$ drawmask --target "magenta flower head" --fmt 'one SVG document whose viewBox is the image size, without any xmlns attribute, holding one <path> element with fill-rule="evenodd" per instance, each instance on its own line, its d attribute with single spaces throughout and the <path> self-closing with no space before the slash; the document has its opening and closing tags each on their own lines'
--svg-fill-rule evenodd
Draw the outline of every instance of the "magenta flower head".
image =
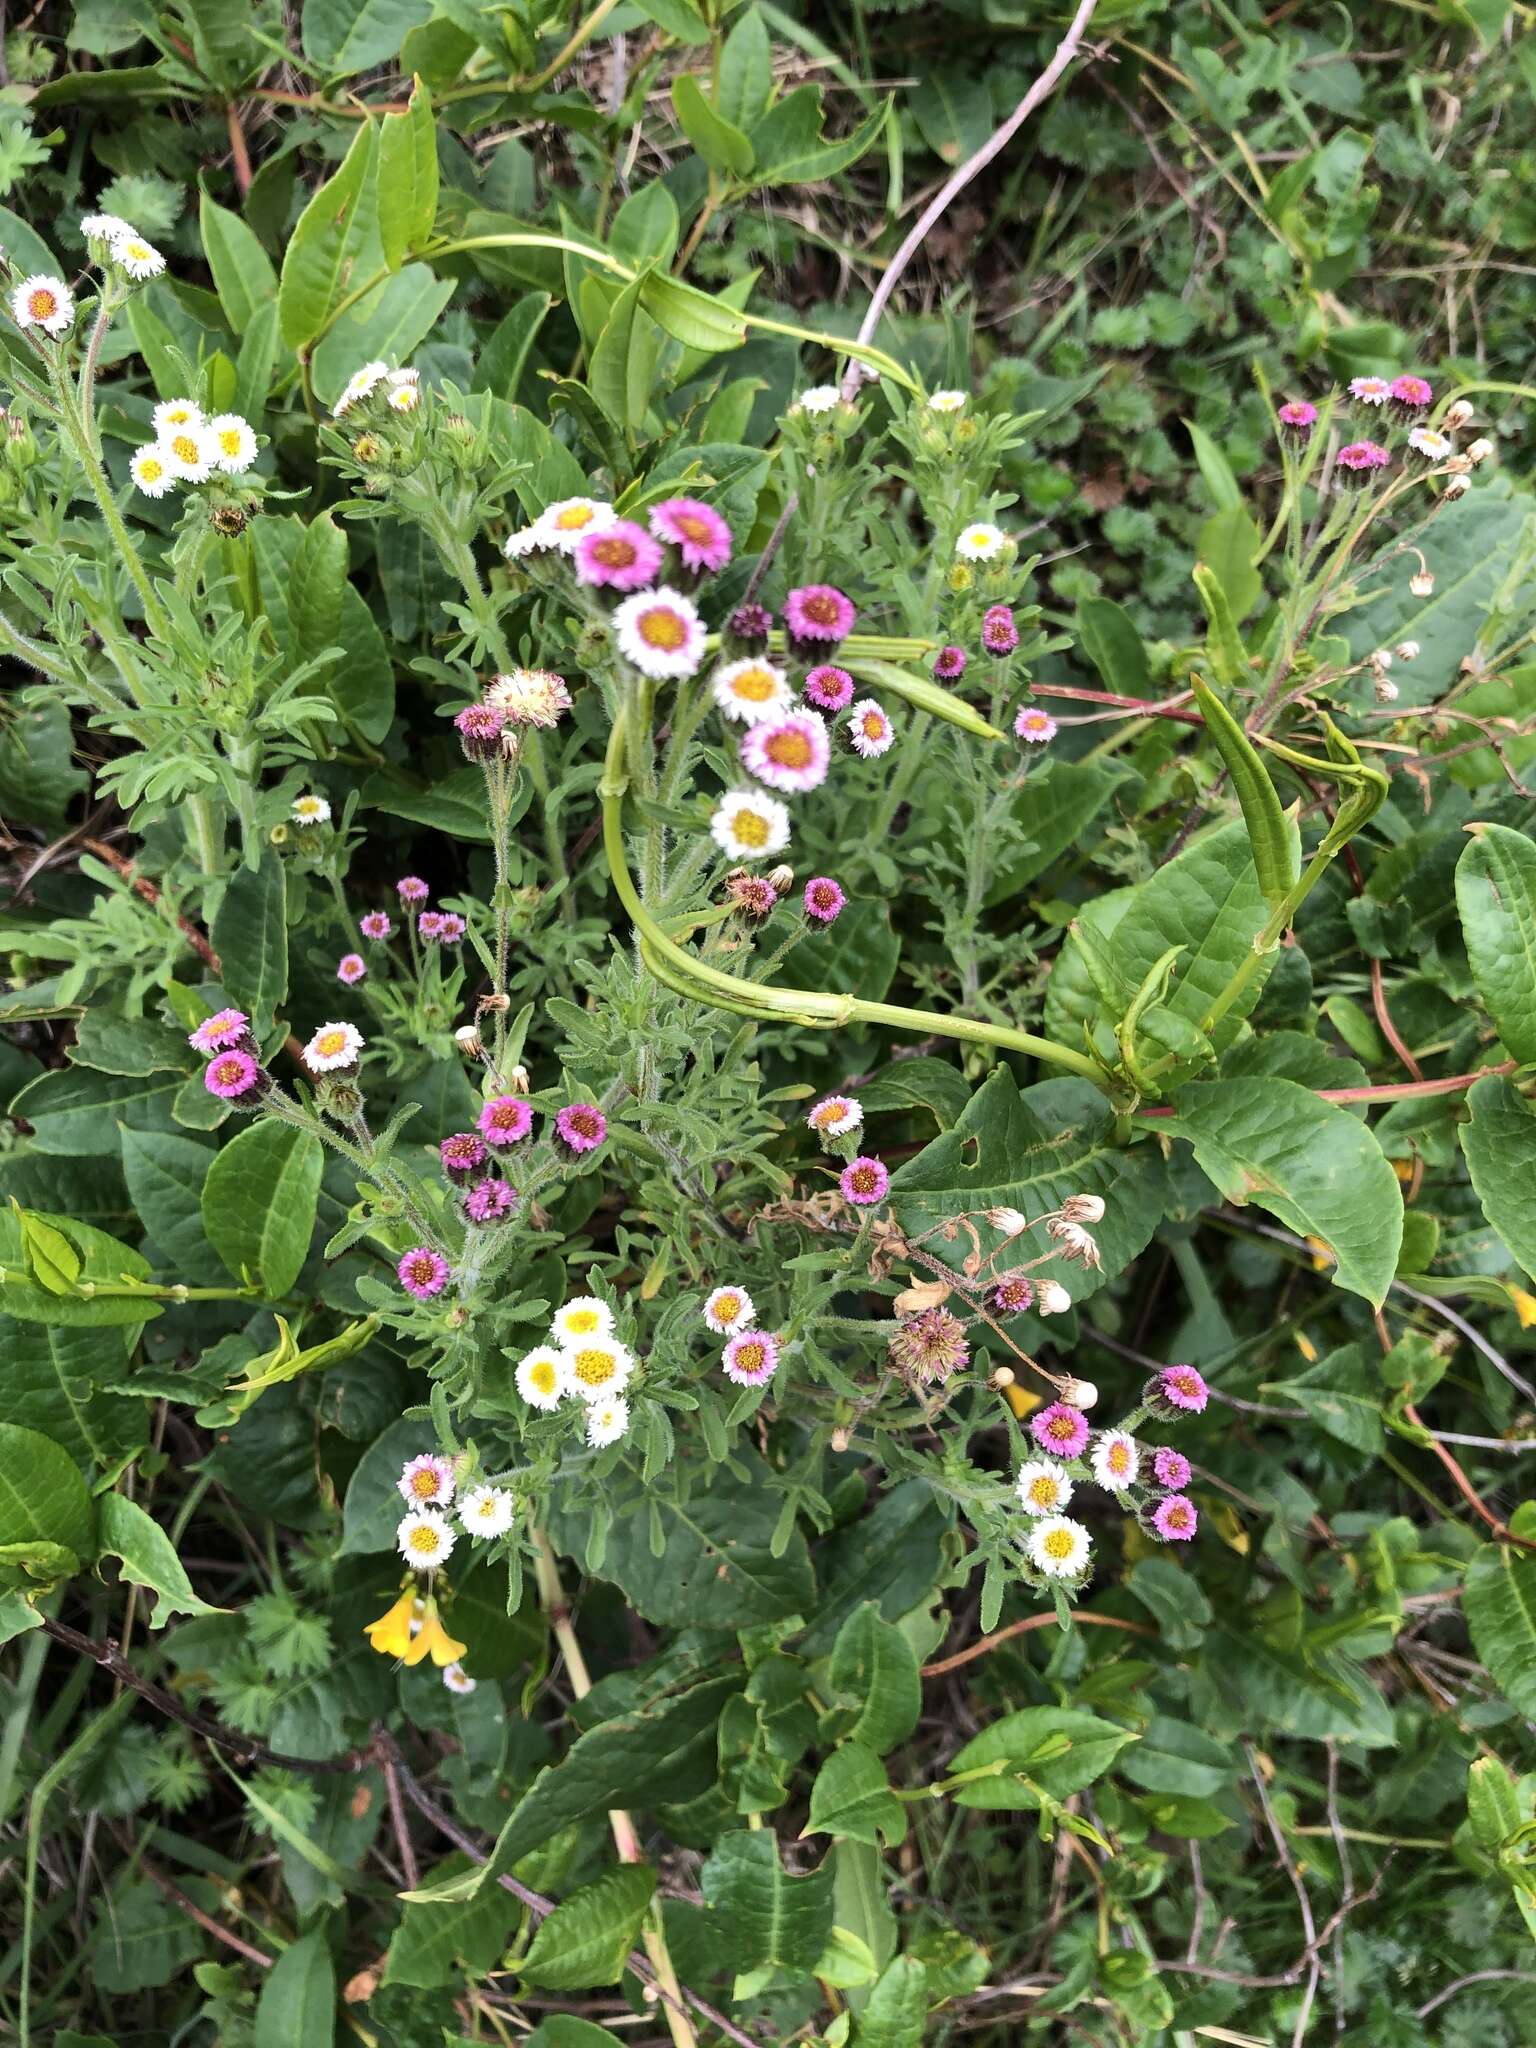
<svg viewBox="0 0 1536 2048">
<path fill-rule="evenodd" d="M 833 664 L 821 664 L 808 671 L 803 684 L 803 694 L 807 702 L 825 711 L 836 712 L 846 707 L 852 700 L 855 688 L 854 678 L 844 669 Z"/>
<path fill-rule="evenodd" d="M 451 1270 L 445 1258 L 430 1248 L 418 1246 L 407 1251 L 397 1265 L 397 1275 L 403 1288 L 416 1299 L 427 1300 L 441 1293 L 449 1281 Z"/>
<path fill-rule="evenodd" d="M 710 506 L 691 497 L 663 500 L 653 507 L 649 516 L 650 531 L 656 538 L 677 548 L 684 566 L 694 570 L 714 573 L 724 567 L 731 557 L 733 543 L 731 529 L 721 515 Z"/>
<path fill-rule="evenodd" d="M 932 664 L 932 673 L 936 679 L 944 681 L 954 680 L 963 675 L 967 666 L 967 656 L 963 648 L 952 644 L 941 647 Z"/>
<path fill-rule="evenodd" d="M 1299 438 L 1305 438 L 1316 423 L 1318 416 L 1318 407 L 1310 401 L 1291 401 L 1279 407 L 1277 417 L 1282 429 Z"/>
<path fill-rule="evenodd" d="M 487 1155 L 486 1145 L 476 1133 L 461 1132 L 450 1135 L 439 1143 L 440 1161 L 445 1175 L 454 1183 L 463 1184 L 473 1179 L 485 1163 Z"/>
<path fill-rule="evenodd" d="M 458 712 L 453 721 L 467 760 L 483 762 L 493 758 L 501 751 L 501 740 L 505 721 L 502 713 L 495 705 L 482 701 L 470 705 Z"/>
<path fill-rule="evenodd" d="M 1391 385 L 1391 398 L 1394 406 L 1399 412 L 1410 416 L 1419 414 L 1428 409 L 1433 400 L 1433 389 L 1429 382 L 1422 377 L 1411 374 L 1403 374 L 1394 379 Z"/>
<path fill-rule="evenodd" d="M 765 719 L 750 725 L 740 744 L 740 758 L 746 771 L 764 785 L 784 793 L 801 794 L 816 788 L 826 779 L 830 762 L 830 741 L 825 722 L 815 710 L 795 710 L 779 718 Z"/>
<path fill-rule="evenodd" d="M 1030 1431 L 1040 1448 L 1056 1458 L 1069 1459 L 1079 1457 L 1089 1441 L 1089 1425 L 1083 1411 L 1063 1401 L 1056 1401 L 1037 1412 L 1030 1420 Z"/>
<path fill-rule="evenodd" d="M 871 1206 L 884 1199 L 890 1184 L 890 1173 L 881 1160 L 871 1155 L 858 1155 L 841 1173 L 839 1182 L 842 1195 L 846 1201 L 857 1206 Z"/>
<path fill-rule="evenodd" d="M 754 1330 L 741 1333 L 731 1338 L 724 1348 L 722 1356 L 722 1367 L 727 1377 L 740 1386 L 759 1387 L 771 1379 L 779 1363 L 779 1340 L 775 1335 Z"/>
<path fill-rule="evenodd" d="M 269 1079 L 251 1053 L 236 1049 L 217 1054 L 205 1071 L 205 1086 L 209 1093 L 238 1107 L 253 1103 L 260 1096 Z"/>
<path fill-rule="evenodd" d="M 845 908 L 847 900 L 843 890 L 836 880 L 830 877 L 818 876 L 807 881 L 803 896 L 804 911 L 808 917 L 824 925 L 832 924 Z"/>
<path fill-rule="evenodd" d="M 424 940 L 437 940 L 440 936 L 445 914 L 435 911 L 425 911 L 418 914 L 416 928 L 419 937 Z"/>
<path fill-rule="evenodd" d="M 1167 1541 L 1186 1542 L 1193 1538 L 1198 1528 L 1198 1513 L 1192 1501 L 1181 1492 L 1169 1495 L 1159 1502 L 1152 1515 L 1152 1524 L 1158 1535 Z"/>
<path fill-rule="evenodd" d="M 581 1154 L 597 1149 L 605 1140 L 608 1128 L 606 1116 L 595 1104 L 577 1103 L 561 1109 L 556 1116 L 556 1127 L 559 1138 L 572 1153 Z"/>
<path fill-rule="evenodd" d="M 1144 1389 L 1144 1398 L 1153 1403 L 1161 1404 L 1165 1412 L 1169 1409 L 1193 1413 L 1203 1412 L 1209 1400 L 1209 1390 L 1203 1376 L 1190 1364 L 1176 1364 L 1163 1369 Z"/>
<path fill-rule="evenodd" d="M 234 1008 L 224 1008 L 204 1019 L 189 1035 L 188 1042 L 198 1052 L 206 1057 L 225 1051 L 251 1049 L 248 1015 Z"/>
<path fill-rule="evenodd" d="M 1157 1485 L 1179 1493 L 1188 1485 L 1191 1477 L 1191 1467 L 1187 1457 L 1170 1447 L 1158 1447 L 1153 1453 L 1153 1475 Z"/>
<path fill-rule="evenodd" d="M 620 519 L 607 527 L 582 533 L 574 552 L 576 574 L 580 582 L 592 587 L 609 587 L 626 593 L 647 587 L 655 580 L 663 559 L 662 549 L 649 533 L 633 522 Z"/>
<path fill-rule="evenodd" d="M 367 966 L 362 956 L 356 953 L 348 953 L 342 957 L 337 968 L 337 978 L 345 984 L 350 986 L 362 980 L 367 975 Z"/>
<path fill-rule="evenodd" d="M 432 936 L 442 945 L 451 945 L 460 943 L 465 935 L 466 927 L 464 919 L 456 913 L 445 912 L 440 915 L 437 927 Z"/>
<path fill-rule="evenodd" d="M 465 1213 L 471 1221 L 484 1224 L 503 1220 L 513 1212 L 518 1202 L 517 1191 L 507 1182 L 497 1176 L 482 1181 L 470 1190 L 464 1200 Z"/>
<path fill-rule="evenodd" d="M 1021 708 L 1015 719 L 1013 729 L 1016 736 L 1030 746 L 1048 743 L 1054 738 L 1058 730 L 1056 721 L 1037 706 L 1027 705 Z"/>
<path fill-rule="evenodd" d="M 1359 484 L 1366 482 L 1377 471 L 1389 465 L 1391 458 L 1387 450 L 1372 441 L 1364 440 L 1348 444 L 1339 450 L 1335 463 L 1347 482 Z"/>
<path fill-rule="evenodd" d="M 984 616 L 981 631 L 983 644 L 987 651 L 995 656 L 1005 656 L 1014 652 L 1019 643 L 1019 634 L 1010 606 L 999 604 L 988 608 Z"/>
<path fill-rule="evenodd" d="M 359 929 L 367 939 L 375 941 L 388 940 L 393 930 L 393 924 L 387 912 L 381 910 L 367 913 L 359 920 Z"/>
<path fill-rule="evenodd" d="M 733 611 L 728 622 L 728 630 L 733 639 L 751 646 L 759 646 L 766 643 L 772 629 L 773 616 L 767 607 L 755 602 L 741 604 Z"/>
<path fill-rule="evenodd" d="M 528 1137 L 533 1125 L 533 1113 L 527 1101 L 519 1095 L 503 1095 L 487 1100 L 479 1115 L 476 1125 L 480 1136 L 492 1150 L 506 1149 Z"/>
<path fill-rule="evenodd" d="M 749 918 L 762 919 L 770 915 L 779 901 L 778 895 L 768 878 L 741 873 L 728 877 L 726 885 L 727 894 L 736 908 Z"/>
<path fill-rule="evenodd" d="M 402 903 L 409 905 L 417 905 L 427 901 L 430 894 L 429 886 L 422 878 L 409 874 L 396 882 L 396 889 Z"/>
<path fill-rule="evenodd" d="M 857 616 L 855 607 L 843 592 L 830 585 L 811 585 L 792 589 L 787 595 L 783 613 L 789 633 L 796 641 L 833 643 L 844 638 L 853 630 Z"/>
<path fill-rule="evenodd" d="M 1028 1275 L 1021 1272 L 1003 1275 L 991 1290 L 990 1303 L 995 1314 L 1011 1316 L 1027 1312 L 1034 1302 L 1034 1284 Z"/>
</svg>

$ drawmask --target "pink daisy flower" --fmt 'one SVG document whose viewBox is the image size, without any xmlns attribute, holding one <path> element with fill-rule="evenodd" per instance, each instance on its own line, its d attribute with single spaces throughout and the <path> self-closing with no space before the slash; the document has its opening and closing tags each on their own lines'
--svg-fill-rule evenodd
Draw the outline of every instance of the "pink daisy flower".
<svg viewBox="0 0 1536 2048">
<path fill-rule="evenodd" d="M 825 723 L 815 711 L 794 711 L 779 719 L 762 721 L 750 726 L 740 744 L 741 763 L 748 773 L 769 787 L 787 793 L 806 793 L 825 781 L 830 761 L 830 745 Z"/>
<path fill-rule="evenodd" d="M 484 1164 L 487 1156 L 486 1145 L 478 1135 L 467 1131 L 449 1135 L 439 1143 L 440 1160 L 443 1171 L 451 1181 L 462 1183 L 471 1179 Z"/>
<path fill-rule="evenodd" d="M 1013 729 L 1016 736 L 1028 744 L 1043 744 L 1052 740 L 1056 735 L 1058 729 L 1055 721 L 1045 711 L 1033 706 L 1023 706 L 1015 718 Z"/>
<path fill-rule="evenodd" d="M 403 903 L 411 905 L 427 902 L 430 893 L 428 885 L 422 878 L 409 874 L 396 882 L 397 893 Z"/>
<path fill-rule="evenodd" d="M 822 664 L 811 669 L 804 678 L 803 695 L 808 702 L 824 710 L 834 713 L 843 709 L 851 702 L 855 688 L 854 679 L 845 669 L 831 664 Z"/>
<path fill-rule="evenodd" d="M 1080 1456 L 1089 1439 L 1089 1425 L 1083 1411 L 1064 1402 L 1057 1401 L 1038 1411 L 1030 1420 L 1030 1431 L 1036 1442 L 1047 1453 L 1062 1459 L 1072 1459 Z"/>
<path fill-rule="evenodd" d="M 465 1213 L 471 1221 L 482 1224 L 503 1220 L 513 1212 L 518 1200 L 517 1191 L 504 1179 L 493 1177 L 482 1181 L 470 1190 L 464 1200 Z"/>
<path fill-rule="evenodd" d="M 407 1251 L 397 1265 L 397 1275 L 403 1288 L 416 1299 L 427 1300 L 441 1293 L 448 1283 L 451 1270 L 446 1259 L 434 1250 L 418 1246 Z"/>
<path fill-rule="evenodd" d="M 217 1055 L 206 1069 L 204 1079 L 208 1092 L 224 1101 L 239 1104 L 261 1092 L 265 1077 L 257 1061 L 250 1053 L 240 1050 L 230 1050 Z"/>
<path fill-rule="evenodd" d="M 466 758 L 473 761 L 487 761 L 500 752 L 504 720 L 502 712 L 492 704 L 483 701 L 469 705 L 456 714 L 454 722 Z"/>
<path fill-rule="evenodd" d="M 845 1200 L 857 1206 L 871 1206 L 884 1199 L 890 1184 L 890 1173 L 881 1160 L 871 1155 L 859 1155 L 842 1172 L 839 1179 L 840 1190 Z"/>
<path fill-rule="evenodd" d="M 362 980 L 367 975 L 367 966 L 362 956 L 356 953 L 348 953 L 342 957 L 337 968 L 337 978 L 347 985 L 352 985 Z"/>
<path fill-rule="evenodd" d="M 387 913 L 381 910 L 365 914 L 359 921 L 359 928 L 363 935 L 370 940 L 381 941 L 388 939 L 393 931 L 392 921 Z"/>
<path fill-rule="evenodd" d="M 446 912 L 441 915 L 436 931 L 433 935 L 441 945 L 452 945 L 461 942 L 465 934 L 466 928 L 464 919 L 456 913 Z"/>
<path fill-rule="evenodd" d="M 677 548 L 686 568 L 715 573 L 731 559 L 733 539 L 730 527 L 714 508 L 696 499 L 683 497 L 659 502 L 649 513 L 650 531 L 656 538 Z"/>
<path fill-rule="evenodd" d="M 1035 1292 L 1033 1282 L 1026 1273 L 1003 1275 L 992 1289 L 989 1298 L 992 1309 L 997 1315 L 1010 1316 L 1024 1313 L 1032 1306 Z"/>
<path fill-rule="evenodd" d="M 574 558 L 578 580 L 591 587 L 608 587 L 625 592 L 643 589 L 654 581 L 663 560 L 663 551 L 652 536 L 632 521 L 619 519 L 604 529 L 584 533 L 576 543 Z"/>
<path fill-rule="evenodd" d="M 862 757 L 868 759 L 880 757 L 894 745 L 895 734 L 889 718 L 874 699 L 866 698 L 852 705 L 844 724 L 852 749 Z"/>
<path fill-rule="evenodd" d="M 1309 401 L 1291 401 L 1278 408 L 1277 417 L 1282 427 L 1300 435 L 1306 434 L 1316 423 L 1318 416 L 1318 407 Z"/>
<path fill-rule="evenodd" d="M 1411 374 L 1403 374 L 1394 379 L 1391 385 L 1391 398 L 1395 407 L 1406 413 L 1417 413 L 1426 410 L 1433 401 L 1433 389 L 1429 382 L 1422 377 Z"/>
<path fill-rule="evenodd" d="M 1349 387 L 1350 394 L 1358 402 L 1373 407 L 1379 407 L 1385 404 L 1392 395 L 1392 387 L 1388 380 L 1378 376 L 1360 376 L 1351 380 Z"/>
<path fill-rule="evenodd" d="M 998 604 L 988 608 L 984 616 L 981 631 L 983 644 L 987 651 L 995 656 L 1006 656 L 1015 651 L 1019 643 L 1019 635 L 1011 609 L 1008 605 Z"/>
<path fill-rule="evenodd" d="M 1363 440 L 1348 444 L 1339 450 L 1336 460 L 1336 466 L 1345 473 L 1346 481 L 1363 482 L 1374 472 L 1387 466 L 1391 459 L 1388 451 L 1372 441 Z"/>
<path fill-rule="evenodd" d="M 407 1461 L 397 1482 L 397 1489 L 408 1505 L 414 1507 L 443 1507 L 451 1503 L 455 1489 L 455 1478 L 452 1460 L 445 1456 L 423 1453 Z"/>
<path fill-rule="evenodd" d="M 952 644 L 941 647 L 932 664 L 932 672 L 935 678 L 944 681 L 957 679 L 965 673 L 968 658 L 963 648 Z"/>
<path fill-rule="evenodd" d="M 835 921 L 846 905 L 846 896 L 840 885 L 832 877 L 818 876 L 810 879 L 805 885 L 803 900 L 806 915 L 824 925 L 829 925 Z"/>
<path fill-rule="evenodd" d="M 1153 1475 L 1158 1485 L 1173 1491 L 1182 1491 L 1189 1483 L 1191 1476 L 1191 1465 L 1184 1455 L 1169 1447 L 1158 1447 L 1153 1454 Z"/>
<path fill-rule="evenodd" d="M 738 909 L 746 915 L 755 919 L 765 918 L 771 914 L 780 899 L 768 878 L 738 873 L 727 878 L 726 886 L 727 894 Z"/>
<path fill-rule="evenodd" d="M 528 1137 L 533 1125 L 533 1113 L 525 1097 L 508 1094 L 489 1099 L 481 1109 L 477 1122 L 478 1133 L 488 1146 L 495 1150 L 506 1149 Z"/>
<path fill-rule="evenodd" d="M 757 602 L 746 602 L 736 608 L 730 616 L 728 627 L 731 636 L 738 641 L 748 643 L 766 643 L 772 628 L 773 616 L 768 608 Z"/>
<path fill-rule="evenodd" d="M 439 938 L 444 920 L 444 914 L 436 911 L 427 911 L 417 914 L 417 932 L 419 937 L 425 940 L 435 940 Z"/>
<path fill-rule="evenodd" d="M 1201 1413 L 1208 1404 L 1209 1389 L 1202 1375 L 1192 1365 L 1176 1364 L 1166 1368 L 1158 1375 L 1155 1386 L 1162 1399 L 1173 1407 L 1188 1412 Z"/>
<path fill-rule="evenodd" d="M 856 608 L 844 593 L 832 586 L 819 584 L 792 589 L 787 595 L 783 613 L 790 635 L 802 642 L 837 642 L 853 631 L 857 616 Z"/>
<path fill-rule="evenodd" d="M 596 1105 L 580 1103 L 561 1108 L 555 1119 L 559 1138 L 574 1153 L 581 1154 L 598 1148 L 605 1140 L 608 1127 L 606 1117 Z"/>
<path fill-rule="evenodd" d="M 188 1042 L 197 1051 L 206 1057 L 216 1053 L 246 1048 L 249 1037 L 249 1018 L 245 1013 L 230 1007 L 216 1012 L 202 1021 L 188 1036 Z"/>
<path fill-rule="evenodd" d="M 724 1348 L 722 1356 L 722 1367 L 727 1377 L 740 1386 L 760 1387 L 771 1379 L 779 1362 L 779 1341 L 776 1336 L 765 1332 L 748 1331 L 731 1338 Z"/>
<path fill-rule="evenodd" d="M 1156 1532 L 1167 1541 L 1185 1542 L 1193 1539 L 1198 1527 L 1198 1513 L 1192 1501 L 1183 1493 L 1173 1493 L 1164 1498 L 1153 1511 L 1152 1520 Z"/>
</svg>

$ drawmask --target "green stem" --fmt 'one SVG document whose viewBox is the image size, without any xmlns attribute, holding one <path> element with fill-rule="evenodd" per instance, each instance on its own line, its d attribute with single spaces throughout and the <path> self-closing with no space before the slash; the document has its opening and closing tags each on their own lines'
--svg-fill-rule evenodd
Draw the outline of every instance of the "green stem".
<svg viewBox="0 0 1536 2048">
<path fill-rule="evenodd" d="M 59 402 L 61 421 L 105 522 L 143 605 L 145 621 L 152 635 L 163 641 L 170 639 L 169 620 L 126 526 L 82 415 L 64 383 L 62 369 L 56 373 L 55 388 Z"/>
<path fill-rule="evenodd" d="M 1315 854 L 1297 882 L 1278 906 L 1254 940 L 1252 947 L 1216 998 L 1202 1020 L 1201 1029 L 1208 1035 L 1248 985 L 1264 959 L 1279 943 L 1300 905 L 1327 870 L 1339 849 Z"/>
</svg>

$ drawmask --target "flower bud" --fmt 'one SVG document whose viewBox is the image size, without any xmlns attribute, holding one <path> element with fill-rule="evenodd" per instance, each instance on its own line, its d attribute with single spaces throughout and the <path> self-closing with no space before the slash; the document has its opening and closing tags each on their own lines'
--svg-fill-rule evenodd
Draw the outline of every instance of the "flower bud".
<svg viewBox="0 0 1536 2048">
<path fill-rule="evenodd" d="M 771 870 L 766 878 L 768 884 L 778 898 L 785 897 L 794 884 L 794 869 L 786 864 L 780 864 Z"/>
<path fill-rule="evenodd" d="M 526 1097 L 531 1093 L 530 1077 L 525 1066 L 520 1063 L 512 1067 L 506 1078 L 507 1092 Z"/>
<path fill-rule="evenodd" d="M 1445 471 L 1454 476 L 1465 476 L 1471 469 L 1473 465 L 1469 455 L 1465 453 L 1458 453 L 1448 458 L 1444 465 Z"/>
<path fill-rule="evenodd" d="M 1383 705 L 1389 705 L 1399 700 L 1399 688 L 1389 677 L 1382 673 L 1378 673 L 1375 680 L 1374 691 L 1376 702 Z"/>
<path fill-rule="evenodd" d="M 1390 670 L 1392 663 L 1392 655 L 1384 649 L 1376 649 L 1369 657 L 1371 667 L 1378 672 L 1384 672 Z"/>
<path fill-rule="evenodd" d="M 833 1430 L 830 1440 L 830 1448 L 837 1453 L 844 1453 L 849 1449 L 851 1442 L 851 1431 L 845 1426 L 840 1425 Z"/>
<path fill-rule="evenodd" d="M 1474 415 L 1474 408 L 1470 402 L 1461 398 L 1451 405 L 1444 416 L 1443 425 L 1447 431 L 1456 431 L 1469 423 Z"/>
<path fill-rule="evenodd" d="M 1006 1366 L 999 1366 L 989 1377 L 987 1385 L 994 1390 L 999 1391 L 1014 1384 L 1016 1377 L 1012 1369 Z"/>
<path fill-rule="evenodd" d="M 1060 1214 L 1067 1221 L 1083 1224 L 1097 1223 L 1103 1219 L 1105 1212 L 1105 1204 L 1102 1198 L 1086 1194 L 1076 1194 L 1068 1197 L 1062 1204 Z"/>
<path fill-rule="evenodd" d="M 1071 1298 L 1066 1289 L 1057 1281 L 1047 1278 L 1041 1280 L 1037 1288 L 1035 1305 L 1037 1314 L 1044 1316 L 1062 1312 L 1071 1307 Z"/>
<path fill-rule="evenodd" d="M 1486 438 L 1480 438 L 1471 443 L 1466 451 L 1467 457 L 1474 466 L 1478 466 L 1492 456 L 1495 451 L 1493 442 Z"/>
<path fill-rule="evenodd" d="M 1462 473 L 1449 477 L 1444 490 L 1443 497 L 1446 502 L 1453 502 L 1464 496 L 1470 488 L 1470 478 Z"/>
<path fill-rule="evenodd" d="M 1416 640 L 1406 639 L 1396 645 L 1394 652 L 1397 659 L 1408 662 L 1417 658 L 1420 652 L 1420 645 Z"/>
<path fill-rule="evenodd" d="M 1066 1381 L 1059 1390 L 1059 1398 L 1070 1405 L 1086 1411 L 1094 1407 L 1099 1399 L 1099 1391 L 1095 1383 L 1075 1378 Z"/>
<path fill-rule="evenodd" d="M 1435 587 L 1435 576 L 1426 568 L 1422 568 L 1410 578 L 1409 587 L 1410 591 L 1415 597 L 1426 598 L 1432 595 Z"/>
<path fill-rule="evenodd" d="M 1009 1207 L 998 1207 L 986 1210 L 986 1220 L 991 1227 L 1009 1238 L 1018 1236 L 1028 1227 L 1026 1218 L 1016 1209 Z"/>
<path fill-rule="evenodd" d="M 461 1053 L 467 1058 L 478 1059 L 483 1057 L 485 1048 L 479 1032 L 475 1025 L 470 1024 L 459 1027 L 455 1032 L 455 1039 Z"/>
</svg>

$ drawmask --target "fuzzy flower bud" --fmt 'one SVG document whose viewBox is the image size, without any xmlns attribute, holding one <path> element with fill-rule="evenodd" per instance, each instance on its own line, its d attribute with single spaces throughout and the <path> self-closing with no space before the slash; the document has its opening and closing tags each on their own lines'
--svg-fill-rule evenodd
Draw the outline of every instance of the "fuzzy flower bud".
<svg viewBox="0 0 1536 2048">
<path fill-rule="evenodd" d="M 1105 1204 L 1102 1198 L 1086 1194 L 1075 1194 L 1067 1198 L 1061 1206 L 1060 1216 L 1071 1223 L 1092 1224 L 1102 1221 L 1105 1214 Z"/>
<path fill-rule="evenodd" d="M 1101 1255 L 1095 1239 L 1083 1226 L 1059 1216 L 1047 1224 L 1048 1232 L 1060 1247 L 1060 1255 L 1071 1263 L 1079 1263 L 1086 1268 L 1098 1268 L 1101 1263 Z"/>
<path fill-rule="evenodd" d="M 1491 457 L 1495 452 L 1493 442 L 1486 438 L 1479 438 L 1470 444 L 1466 451 L 1467 457 L 1474 466 L 1478 466 Z"/>
<path fill-rule="evenodd" d="M 483 1058 L 485 1049 L 481 1036 L 475 1025 L 468 1024 L 458 1028 L 455 1032 L 455 1041 L 461 1053 L 467 1058 L 476 1059 Z"/>
<path fill-rule="evenodd" d="M 1432 572 L 1426 568 L 1421 568 L 1410 578 L 1409 587 L 1411 594 L 1420 598 L 1426 598 L 1432 595 L 1435 587 L 1435 578 Z"/>
<path fill-rule="evenodd" d="M 1470 487 L 1470 478 L 1462 473 L 1451 476 L 1447 481 L 1443 495 L 1445 502 L 1454 502 L 1466 494 Z"/>
<path fill-rule="evenodd" d="M 1028 1226 L 1027 1219 L 1016 1209 L 1009 1207 L 998 1207 L 986 1210 L 986 1220 L 991 1227 L 1009 1238 L 1019 1236 Z"/>
<path fill-rule="evenodd" d="M 786 864 L 780 864 L 771 870 L 766 878 L 768 885 L 774 892 L 776 896 L 781 898 L 787 895 L 794 882 L 794 869 Z"/>
<path fill-rule="evenodd" d="M 1397 702 L 1400 694 L 1397 685 L 1384 673 L 1378 672 L 1375 677 L 1374 688 L 1375 701 L 1379 704 L 1388 705 Z"/>
<path fill-rule="evenodd" d="M 1408 662 L 1417 658 L 1420 652 L 1420 645 L 1416 640 L 1406 639 L 1396 645 L 1394 652 L 1397 659 Z"/>
<path fill-rule="evenodd" d="M 1390 670 L 1392 663 L 1392 656 L 1386 649 L 1376 649 L 1369 658 L 1371 667 L 1378 672 L 1384 672 Z"/>
<path fill-rule="evenodd" d="M 1079 1379 L 1068 1379 L 1060 1389 L 1060 1398 L 1071 1406 L 1087 1411 L 1095 1406 L 1099 1398 L 1099 1391 L 1095 1383 Z"/>
<path fill-rule="evenodd" d="M 1062 1312 L 1071 1307 L 1071 1298 L 1065 1287 L 1056 1281 L 1047 1278 L 1040 1281 L 1036 1291 L 1036 1311 L 1041 1317 Z"/>
<path fill-rule="evenodd" d="M 1460 399 L 1453 403 L 1446 412 L 1443 423 L 1446 430 L 1455 432 L 1468 424 L 1474 416 L 1474 407 L 1468 400 Z"/>
</svg>

